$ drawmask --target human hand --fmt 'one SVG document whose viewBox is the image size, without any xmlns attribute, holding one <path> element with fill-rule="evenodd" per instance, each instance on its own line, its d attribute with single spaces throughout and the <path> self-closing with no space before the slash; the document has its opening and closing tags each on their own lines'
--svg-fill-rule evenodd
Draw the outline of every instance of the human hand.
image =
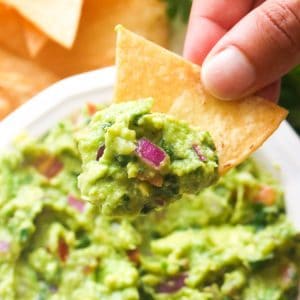
<svg viewBox="0 0 300 300">
<path fill-rule="evenodd" d="M 300 62 L 300 0 L 194 0 L 193 4 L 185 43 L 184 56 L 195 63 L 203 65 L 201 73 L 202 80 L 207 90 L 217 97 L 223 99 L 234 99 L 255 92 L 259 95 L 274 101 L 278 99 L 280 88 L 280 77 L 286 73 Z"/>
</svg>

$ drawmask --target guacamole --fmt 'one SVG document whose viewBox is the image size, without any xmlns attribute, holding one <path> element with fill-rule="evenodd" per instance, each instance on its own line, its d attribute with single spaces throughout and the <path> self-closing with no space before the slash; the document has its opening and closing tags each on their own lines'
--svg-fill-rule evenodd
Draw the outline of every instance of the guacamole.
<svg viewBox="0 0 300 300">
<path fill-rule="evenodd" d="M 217 183 L 195 195 L 183 194 L 182 198 L 159 211 L 153 211 L 146 215 L 133 218 L 110 218 L 100 214 L 98 207 L 83 200 L 77 185 L 82 163 L 77 144 L 77 132 L 90 123 L 89 110 L 85 110 L 80 116 L 61 122 L 38 140 L 24 135 L 17 140 L 15 148 L 0 156 L 0 300 L 67 300 L 139 300 L 237 300 L 296 300 L 299 277 L 299 236 L 285 217 L 284 196 L 279 185 L 250 159 L 219 179 Z"/>
<path fill-rule="evenodd" d="M 218 160 L 213 142 L 208 132 L 204 132 L 190 126 L 185 122 L 174 119 L 166 114 L 150 112 L 153 102 L 150 98 L 121 104 L 115 104 L 95 114 L 90 123 L 78 135 L 79 151 L 83 162 L 82 173 L 79 177 L 79 187 L 83 199 L 91 202 L 100 208 L 102 214 L 115 216 L 145 214 L 176 199 L 180 198 L 184 193 L 196 193 L 216 181 L 218 174 Z"/>
</svg>

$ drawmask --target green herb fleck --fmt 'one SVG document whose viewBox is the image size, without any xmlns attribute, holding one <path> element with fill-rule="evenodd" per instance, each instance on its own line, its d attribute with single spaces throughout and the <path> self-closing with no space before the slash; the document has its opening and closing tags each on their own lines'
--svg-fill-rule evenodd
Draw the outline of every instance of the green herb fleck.
<svg viewBox="0 0 300 300">
<path fill-rule="evenodd" d="M 183 22 L 187 23 L 189 16 L 190 12 L 192 3 L 192 0 L 163 0 L 167 2 L 167 14 L 171 20 L 175 19 L 177 17 L 181 18 Z"/>
</svg>

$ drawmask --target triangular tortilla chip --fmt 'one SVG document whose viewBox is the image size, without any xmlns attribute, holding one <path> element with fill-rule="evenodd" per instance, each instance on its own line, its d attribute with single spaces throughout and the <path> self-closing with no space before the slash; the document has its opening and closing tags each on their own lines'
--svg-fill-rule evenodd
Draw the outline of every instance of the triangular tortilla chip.
<svg viewBox="0 0 300 300">
<path fill-rule="evenodd" d="M 22 18 L 16 11 L 16 10 L 5 4 L 0 1 L 0 45 L 4 46 L 11 51 L 19 55 L 24 56 L 28 55 L 28 51 L 26 45 L 23 33 L 22 22 Z"/>
<path fill-rule="evenodd" d="M 60 76 L 66 76 L 91 70 L 114 64 L 115 56 L 115 35 L 114 28 L 119 23 L 123 23 L 127 28 L 137 29 L 139 34 L 162 45 L 167 46 L 169 33 L 168 28 L 168 21 L 165 13 L 166 9 L 166 1 L 156 0 L 85 0 L 78 30 L 72 49 L 68 50 L 53 42 L 49 41 L 35 59 L 37 63 L 52 71 Z"/>
<path fill-rule="evenodd" d="M 57 76 L 46 70 L 34 63 L 26 59 L 20 58 L 1 48 L 0 49 L 0 88 L 13 99 L 16 101 L 16 105 L 19 105 L 27 100 L 33 96 L 38 92 L 47 87 L 59 79 Z"/>
<path fill-rule="evenodd" d="M 83 0 L 11 0 L 2 0 L 3 2 L 12 6 L 24 17 L 31 22 L 47 35 L 50 38 L 67 48 L 71 48 L 75 39 L 76 34 L 80 18 Z"/>
<path fill-rule="evenodd" d="M 153 110 L 163 112 L 168 112 L 176 117 L 183 119 L 203 130 L 209 131 L 215 141 L 220 161 L 219 171 L 221 174 L 241 162 L 260 146 L 276 129 L 287 114 L 286 110 L 264 99 L 254 96 L 235 101 L 221 101 L 208 94 L 203 88 L 200 78 L 200 67 L 191 63 L 176 55 L 119 26 L 118 27 L 116 60 L 117 66 L 117 78 L 114 101 L 119 102 L 149 97 L 153 97 L 155 101 Z"/>
<path fill-rule="evenodd" d="M 31 57 L 35 57 L 40 51 L 46 43 L 48 39 L 46 35 L 33 25 L 29 22 L 27 20 L 23 19 L 22 21 L 23 25 L 23 32 L 26 43 L 29 53 Z"/>
</svg>

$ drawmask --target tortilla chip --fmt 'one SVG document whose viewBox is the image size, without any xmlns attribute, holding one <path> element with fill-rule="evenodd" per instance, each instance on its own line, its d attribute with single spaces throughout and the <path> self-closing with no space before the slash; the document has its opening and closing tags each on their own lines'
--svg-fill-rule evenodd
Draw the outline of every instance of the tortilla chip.
<svg viewBox="0 0 300 300">
<path fill-rule="evenodd" d="M 153 111 L 168 112 L 176 117 L 187 121 L 191 124 L 211 133 L 216 145 L 220 161 L 219 171 L 221 174 L 240 163 L 259 147 L 275 130 L 286 116 L 287 111 L 271 102 L 261 98 L 253 96 L 236 101 L 222 101 L 215 98 L 205 91 L 200 81 L 200 67 L 191 63 L 176 55 L 119 26 L 117 27 L 117 79 L 114 98 L 116 102 L 120 102 L 142 98 L 151 97 L 155 99 Z"/>
<path fill-rule="evenodd" d="M 5 3 L 13 7 L 24 17 L 31 22 L 47 35 L 50 38 L 67 48 L 71 48 L 75 39 L 76 34 L 80 18 L 83 0 L 7 0 L 1 0 Z"/>
<path fill-rule="evenodd" d="M 21 104 L 33 96 L 38 92 L 47 87 L 59 79 L 58 77 L 35 64 L 25 59 L 20 58 L 3 49 L 0 48 L 0 88 L 9 95 L 16 101 L 17 105 Z"/>
<path fill-rule="evenodd" d="M 46 35 L 33 25 L 29 22 L 23 19 L 22 21 L 23 25 L 23 30 L 24 36 L 27 46 L 30 56 L 33 57 L 37 55 L 39 53 L 46 43 L 48 39 Z"/>
<path fill-rule="evenodd" d="M 65 49 L 56 43 L 49 41 L 36 58 L 37 62 L 52 71 L 61 76 L 66 76 L 114 64 L 115 52 L 115 33 L 114 29 L 117 24 L 121 23 L 132 29 L 137 30 L 138 33 L 163 46 L 167 46 L 169 33 L 168 28 L 168 22 L 165 11 L 165 2 L 160 0 L 85 0 L 82 11 L 82 15 L 77 35 L 73 47 L 69 50 Z"/>
<path fill-rule="evenodd" d="M 20 15 L 12 8 L 0 2 L 0 45 L 4 46 L 11 51 L 19 55 L 24 56 L 28 55 L 27 47 L 25 41 L 23 33 L 22 23 Z"/>
</svg>

